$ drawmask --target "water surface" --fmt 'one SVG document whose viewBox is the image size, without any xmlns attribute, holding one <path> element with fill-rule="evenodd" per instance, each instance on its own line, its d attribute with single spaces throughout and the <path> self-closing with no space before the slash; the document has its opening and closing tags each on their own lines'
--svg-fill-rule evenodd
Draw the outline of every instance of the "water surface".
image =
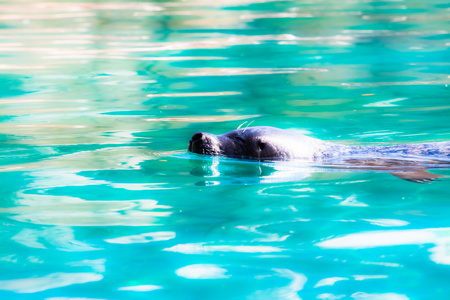
<svg viewBox="0 0 450 300">
<path fill-rule="evenodd" d="M 408 183 L 385 172 L 368 171 L 348 172 L 301 166 L 266 166 L 251 162 L 204 158 L 186 153 L 188 139 L 198 130 L 219 134 L 246 125 L 266 125 L 295 130 L 322 139 L 352 145 L 390 145 L 395 143 L 449 141 L 450 93 L 450 5 L 444 0 L 348 1 L 275 1 L 253 0 L 207 1 L 70 1 L 48 2 L 25 0 L 0 2 L 0 221 L 0 297 L 7 299 L 390 299 L 445 299 L 449 297 L 450 262 L 449 179 L 427 184 Z M 449 168 L 432 171 L 449 176 Z"/>
</svg>

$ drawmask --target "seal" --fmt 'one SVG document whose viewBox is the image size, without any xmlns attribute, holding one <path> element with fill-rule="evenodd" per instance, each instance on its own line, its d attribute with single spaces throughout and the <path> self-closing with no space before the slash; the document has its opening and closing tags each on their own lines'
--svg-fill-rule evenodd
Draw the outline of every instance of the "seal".
<svg viewBox="0 0 450 300">
<path fill-rule="evenodd" d="M 195 133 L 189 142 L 188 151 L 193 153 L 242 159 L 249 159 L 262 161 L 291 160 L 299 160 L 330 165 L 343 165 L 347 168 L 365 167 L 380 170 L 387 170 L 394 175 L 403 179 L 418 182 L 427 182 L 443 176 L 426 172 L 426 168 L 450 168 L 450 142 L 438 142 L 415 144 L 407 144 L 388 146 L 351 146 L 319 140 L 296 132 L 267 126 L 256 126 L 231 131 L 224 134 L 218 135 L 202 132 Z"/>
</svg>

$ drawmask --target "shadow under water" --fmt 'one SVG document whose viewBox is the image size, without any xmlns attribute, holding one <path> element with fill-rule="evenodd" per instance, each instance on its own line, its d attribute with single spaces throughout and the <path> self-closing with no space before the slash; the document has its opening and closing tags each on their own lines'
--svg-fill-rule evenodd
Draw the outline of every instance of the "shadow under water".
<svg viewBox="0 0 450 300">
<path fill-rule="evenodd" d="M 405 180 L 420 183 L 427 183 L 435 180 L 439 178 L 445 178 L 445 176 L 428 172 L 427 169 L 437 169 L 450 170 L 450 163 L 441 161 L 417 161 L 394 159 L 347 159 L 335 164 L 328 163 L 324 164 L 313 163 L 301 161 L 268 161 L 242 160 L 238 159 L 190 154 L 189 159 L 192 166 L 191 175 L 204 178 L 204 180 L 196 183 L 198 185 L 220 185 L 228 184 L 239 185 L 273 183 L 293 182 L 302 181 L 319 173 L 344 172 L 377 172 L 388 173 Z"/>
</svg>

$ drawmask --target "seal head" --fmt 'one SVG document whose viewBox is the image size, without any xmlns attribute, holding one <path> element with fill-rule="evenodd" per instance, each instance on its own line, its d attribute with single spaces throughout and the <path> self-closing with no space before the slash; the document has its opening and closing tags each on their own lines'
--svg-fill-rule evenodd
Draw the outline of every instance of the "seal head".
<svg viewBox="0 0 450 300">
<path fill-rule="evenodd" d="M 188 150 L 193 153 L 210 155 L 262 160 L 283 160 L 295 158 L 303 158 L 310 159 L 313 155 L 313 150 L 318 148 L 311 147 L 314 139 L 298 133 L 267 126 L 257 126 L 248 128 L 234 130 L 221 135 L 216 135 L 208 133 L 200 132 L 195 133 L 189 142 Z"/>
</svg>

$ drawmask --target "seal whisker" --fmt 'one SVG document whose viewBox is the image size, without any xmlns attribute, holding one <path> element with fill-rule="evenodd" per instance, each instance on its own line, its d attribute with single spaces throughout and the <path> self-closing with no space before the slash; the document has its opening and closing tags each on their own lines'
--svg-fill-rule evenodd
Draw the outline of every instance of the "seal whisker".
<svg viewBox="0 0 450 300">
<path fill-rule="evenodd" d="M 243 123 L 238 126 L 236 130 L 240 129 L 244 124 L 248 122 L 249 121 L 244 121 Z M 248 126 L 247 125 L 247 127 L 248 127 Z"/>
<path fill-rule="evenodd" d="M 243 131 L 244 134 L 247 129 L 255 120 L 252 120 L 246 127 Z"/>
</svg>

